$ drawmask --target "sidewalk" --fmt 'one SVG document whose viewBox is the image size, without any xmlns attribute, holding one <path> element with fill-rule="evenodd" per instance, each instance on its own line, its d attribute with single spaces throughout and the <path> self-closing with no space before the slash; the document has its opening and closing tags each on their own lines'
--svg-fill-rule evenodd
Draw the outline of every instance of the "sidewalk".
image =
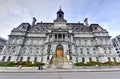
<svg viewBox="0 0 120 79">
<path fill-rule="evenodd" d="M 39 70 L 38 69 L 37 67 L 23 67 L 20 69 L 16 67 L 7 67 L 6 69 L 3 67 L 4 68 L 0 67 L 0 73 L 49 73 L 47 72 L 51 73 L 62 72 L 60 73 L 65 72 L 107 72 L 120 71 L 120 68 L 118 67 L 102 68 L 81 68 L 67 69 L 55 69 L 51 68 Z"/>
</svg>

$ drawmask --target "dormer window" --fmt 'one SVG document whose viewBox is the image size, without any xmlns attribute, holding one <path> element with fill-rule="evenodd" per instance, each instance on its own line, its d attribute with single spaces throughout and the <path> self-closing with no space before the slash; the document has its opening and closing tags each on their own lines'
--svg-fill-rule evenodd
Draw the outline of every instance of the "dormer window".
<svg viewBox="0 0 120 79">
<path fill-rule="evenodd" d="M 44 31 L 44 28 L 41 28 L 42 31 Z"/>
<path fill-rule="evenodd" d="M 39 28 L 38 27 L 34 30 L 39 31 Z"/>
<path fill-rule="evenodd" d="M 80 30 L 83 32 L 86 30 L 83 28 Z"/>
</svg>

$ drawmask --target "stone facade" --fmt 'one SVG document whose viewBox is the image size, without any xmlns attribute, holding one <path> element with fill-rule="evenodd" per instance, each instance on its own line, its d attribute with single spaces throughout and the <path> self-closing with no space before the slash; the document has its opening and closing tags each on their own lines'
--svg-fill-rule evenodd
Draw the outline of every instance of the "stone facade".
<svg viewBox="0 0 120 79">
<path fill-rule="evenodd" d="M 116 50 L 120 57 L 120 35 L 119 35 L 117 36 L 116 37 L 112 39 L 113 44 Z"/>
<path fill-rule="evenodd" d="M 87 17 L 84 21 L 84 23 L 79 23 L 81 22 L 75 23 L 67 23 L 67 20 L 64 19 L 64 12 L 60 9 L 57 13 L 57 17 L 54 21 L 53 23 L 42 23 L 44 22 L 36 23 L 36 18 L 33 18 L 33 21 L 31 25 L 28 23 L 24 23 L 20 24 L 17 28 L 15 28 L 12 30 L 8 40 L 0 56 L 0 60 L 3 61 L 17 61 L 15 62 L 22 61 L 30 61 L 34 63 L 35 62 L 43 62 L 49 64 L 54 63 L 55 65 L 56 61 L 57 60 L 58 61 L 62 59 L 63 59 L 67 62 L 69 62 L 65 64 L 71 63 L 82 62 L 88 62 L 92 61 L 105 62 L 109 61 L 118 62 L 120 61 L 120 59 L 114 48 L 110 38 L 111 38 L 105 28 L 104 30 L 99 24 L 93 24 L 89 25 L 88 22 Z M 60 57 L 64 57 L 65 58 L 60 58 Z M 57 59 L 55 57 L 59 57 Z"/>
<path fill-rule="evenodd" d="M 2 52 L 2 50 L 6 42 L 6 39 L 5 39 L 1 37 L 0 38 L 0 52 Z"/>
</svg>

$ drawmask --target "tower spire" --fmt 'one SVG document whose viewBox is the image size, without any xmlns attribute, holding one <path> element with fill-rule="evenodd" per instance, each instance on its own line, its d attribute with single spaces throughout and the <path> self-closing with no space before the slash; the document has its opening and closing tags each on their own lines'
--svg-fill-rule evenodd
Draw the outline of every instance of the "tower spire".
<svg viewBox="0 0 120 79">
<path fill-rule="evenodd" d="M 57 13 L 57 17 L 55 21 L 65 21 L 66 23 L 66 20 L 64 18 L 64 13 L 61 8 L 61 5 L 60 8 Z"/>
<path fill-rule="evenodd" d="M 61 9 L 61 4 L 60 6 L 60 11 Z"/>
</svg>

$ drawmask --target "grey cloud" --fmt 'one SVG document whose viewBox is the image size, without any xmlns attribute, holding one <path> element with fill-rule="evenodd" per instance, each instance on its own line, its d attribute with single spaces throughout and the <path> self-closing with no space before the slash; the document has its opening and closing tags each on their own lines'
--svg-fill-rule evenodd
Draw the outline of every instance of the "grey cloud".
<svg viewBox="0 0 120 79">
<path fill-rule="evenodd" d="M 119 20 L 120 14 L 119 16 L 120 12 L 119 7 L 120 5 L 119 0 L 0 0 L 0 36 L 7 38 L 7 36 L 13 28 L 18 26 L 21 22 L 27 22 L 31 23 L 32 19 L 32 17 L 36 17 L 38 22 L 40 22 L 42 19 L 43 23 L 45 21 L 49 22 L 54 21 L 52 20 L 56 18 L 56 13 L 59 8 L 60 4 L 61 5 L 64 12 L 65 12 L 65 16 L 69 23 L 70 22 L 76 22 L 79 20 L 80 22 L 84 20 L 85 16 L 86 18 L 87 16 L 90 21 L 90 23 L 98 23 L 100 24 L 107 29 L 108 29 L 108 31 L 115 35 L 117 33 L 112 33 L 110 29 L 111 28 L 115 30 L 116 30 L 114 27 L 120 26 L 120 22 L 119 24 L 120 18 Z"/>
</svg>

